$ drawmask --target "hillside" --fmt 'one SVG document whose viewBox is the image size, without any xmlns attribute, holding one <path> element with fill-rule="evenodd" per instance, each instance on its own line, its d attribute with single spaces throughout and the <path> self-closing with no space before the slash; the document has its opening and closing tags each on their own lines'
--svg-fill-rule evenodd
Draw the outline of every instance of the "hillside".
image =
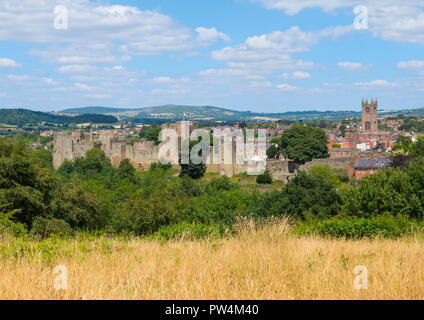
<svg viewBox="0 0 424 320">
<path fill-rule="evenodd" d="M 248 111 L 239 111 L 223 108 L 211 106 L 196 106 L 174 105 L 159 106 L 136 109 L 126 109 L 99 107 L 91 107 L 68 109 L 61 111 L 62 113 L 73 114 L 84 114 L 99 113 L 117 116 L 121 118 L 135 118 L 154 119 L 177 120 L 187 119 L 209 121 L 237 121 L 260 120 L 276 120 L 280 119 L 291 120 L 339 120 L 350 117 L 356 117 L 360 116 L 360 112 L 350 111 L 308 111 L 296 112 L 274 113 L 259 113 Z"/>
<path fill-rule="evenodd" d="M 95 107 L 89 107 L 69 109 L 62 110 L 61 113 L 72 114 L 90 114 L 95 113 L 118 116 L 121 118 L 147 118 L 171 120 L 181 120 L 187 118 L 194 120 L 242 120 L 247 119 L 250 112 L 245 112 L 235 111 L 227 109 L 209 106 L 195 106 L 173 105 L 160 106 L 134 109 L 129 109 L 125 108 L 121 109 L 117 108 Z"/>
<path fill-rule="evenodd" d="M 43 123 L 47 123 L 60 124 L 64 125 L 85 123 L 108 124 L 114 123 L 118 121 L 117 117 L 101 114 L 91 114 L 72 116 L 57 115 L 49 113 L 33 111 L 24 109 L 0 109 L 0 123 L 7 125 L 12 125 L 20 127 L 29 125 L 34 126 Z"/>
<path fill-rule="evenodd" d="M 61 113 L 74 114 L 108 114 L 124 112 L 133 110 L 132 109 L 118 108 L 111 108 L 99 106 L 87 106 L 89 107 L 76 108 L 72 108 L 61 111 Z"/>
<path fill-rule="evenodd" d="M 60 112 L 68 114 L 91 114 L 95 113 L 107 115 L 112 115 L 124 119 L 157 119 L 173 121 L 187 119 L 201 121 L 246 121 L 263 120 L 267 121 L 278 120 L 304 121 L 313 120 L 339 121 L 343 119 L 362 116 L 360 111 L 306 111 L 275 113 L 262 113 L 247 111 L 239 111 L 212 106 L 197 106 L 175 105 L 164 105 L 160 106 L 133 109 L 123 108 L 90 107 L 67 109 Z M 387 111 L 381 110 L 379 115 L 392 116 L 403 114 L 407 116 L 424 116 L 424 107 L 418 109 L 414 109 L 394 111 Z"/>
</svg>

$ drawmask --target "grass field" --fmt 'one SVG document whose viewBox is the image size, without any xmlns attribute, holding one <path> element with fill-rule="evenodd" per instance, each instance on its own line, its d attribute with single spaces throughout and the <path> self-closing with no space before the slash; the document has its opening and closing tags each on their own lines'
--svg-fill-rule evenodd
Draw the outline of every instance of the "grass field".
<svg viewBox="0 0 424 320">
<path fill-rule="evenodd" d="M 42 241 L 26 240 L 3 237 L 0 241 L 0 299 L 279 299 L 424 299 L 424 240 L 411 238 L 395 240 L 337 240 L 309 237 L 297 237 L 290 234 L 288 224 L 281 222 L 262 228 L 256 228 L 249 221 L 240 225 L 238 234 L 217 240 L 158 242 L 136 239 L 112 239 L 81 236 L 77 239 L 50 239 Z M 354 285 L 355 277 L 354 268 L 359 265 L 368 268 L 368 290 L 357 290 Z M 64 265 L 68 273 L 67 290 L 56 290 L 55 278 L 61 275 L 53 273 L 57 265 Z"/>
</svg>

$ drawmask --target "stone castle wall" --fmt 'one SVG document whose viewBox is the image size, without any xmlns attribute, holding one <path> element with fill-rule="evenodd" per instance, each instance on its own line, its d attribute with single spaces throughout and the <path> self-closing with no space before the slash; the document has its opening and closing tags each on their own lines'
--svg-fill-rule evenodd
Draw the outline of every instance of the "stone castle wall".
<svg viewBox="0 0 424 320">
<path fill-rule="evenodd" d="M 299 170 L 306 170 L 306 171 L 312 166 L 316 164 L 323 165 L 327 165 L 334 169 L 346 168 L 354 161 L 354 157 L 348 157 L 344 158 L 337 158 L 317 159 L 313 160 L 299 167 Z"/>
<path fill-rule="evenodd" d="M 352 148 L 333 148 L 329 150 L 330 158 L 343 158 L 356 157 L 361 151 L 360 149 Z"/>
<path fill-rule="evenodd" d="M 60 167 L 66 159 L 71 161 L 77 158 L 85 157 L 86 152 L 91 149 L 96 148 L 102 149 L 107 157 L 110 158 L 113 166 L 118 167 L 122 160 L 129 159 L 133 166 L 138 170 L 148 170 L 152 163 L 159 161 L 159 151 L 162 145 L 156 145 L 152 142 L 148 141 L 140 142 L 135 142 L 134 145 L 127 144 L 126 139 L 107 132 L 101 132 L 98 134 L 86 133 L 79 130 L 74 132 L 66 132 L 56 133 L 54 137 L 54 143 L 53 164 L 56 169 Z M 207 172 L 214 172 L 223 175 L 231 176 L 247 171 L 248 165 L 244 160 L 245 154 L 236 154 L 236 142 L 225 143 L 222 141 L 221 146 L 221 150 L 216 150 L 211 147 L 211 152 L 207 160 Z M 214 159 L 218 159 L 221 158 L 221 163 L 214 163 Z M 178 164 L 173 167 L 179 168 Z"/>
<path fill-rule="evenodd" d="M 102 149 L 111 162 L 114 167 L 118 167 L 122 160 L 129 159 L 132 164 L 136 169 L 141 171 L 149 169 L 151 164 L 159 160 L 159 150 L 163 144 L 157 145 L 150 141 L 140 142 L 135 142 L 134 145 L 127 144 L 126 139 L 107 132 L 101 132 L 97 134 L 76 131 L 74 132 L 66 132 L 56 133 L 54 137 L 54 143 L 53 164 L 56 169 L 60 167 L 66 159 L 71 161 L 77 158 L 85 157 L 86 152 L 91 149 L 96 148 Z M 221 175 L 231 176 L 247 172 L 249 168 L 255 168 L 257 164 L 246 162 L 246 153 L 237 153 L 237 145 L 235 141 L 225 143 L 222 141 L 220 150 L 211 147 L 211 152 L 207 160 L 207 172 L 217 173 Z M 295 167 L 293 162 L 289 160 L 267 160 L 266 165 L 274 180 L 282 180 L 286 182 L 295 174 Z M 344 166 L 336 164 L 340 162 L 344 163 L 342 159 L 325 159 L 312 161 L 315 163 L 332 163 L 331 166 Z M 214 159 L 218 159 L 221 158 L 221 164 L 214 163 Z M 177 164 L 173 168 L 180 168 Z M 230 160 L 231 164 L 225 164 Z"/>
<path fill-rule="evenodd" d="M 281 180 L 285 182 L 286 183 L 289 179 L 295 175 L 295 165 L 293 161 L 289 160 L 268 160 L 267 163 L 267 169 L 270 173 L 274 181 L 275 180 Z"/>
</svg>

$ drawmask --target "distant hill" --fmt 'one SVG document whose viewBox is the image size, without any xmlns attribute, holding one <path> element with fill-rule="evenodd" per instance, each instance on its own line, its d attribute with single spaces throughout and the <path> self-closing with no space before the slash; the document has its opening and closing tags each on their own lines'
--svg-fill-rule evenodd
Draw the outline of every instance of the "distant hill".
<svg viewBox="0 0 424 320">
<path fill-rule="evenodd" d="M 239 111 L 212 106 L 197 106 L 175 105 L 164 105 L 152 107 L 131 109 L 129 108 L 109 108 L 100 106 L 69 109 L 61 111 L 62 113 L 80 115 L 100 114 L 113 116 L 128 120 L 142 119 L 145 121 L 152 119 L 160 120 L 160 122 L 175 121 L 186 119 L 197 121 L 228 121 L 281 120 L 300 121 L 317 120 L 338 121 L 348 118 L 361 117 L 361 112 L 355 111 L 306 111 L 275 113 L 262 113 L 247 111 Z M 380 110 L 380 115 L 391 116 L 403 115 L 408 116 L 424 116 L 424 108 L 394 111 Z"/>
<path fill-rule="evenodd" d="M 89 107 L 60 110 L 61 113 L 72 114 L 88 114 L 97 113 L 117 116 L 121 118 L 146 118 L 176 120 L 181 120 L 187 118 L 187 117 L 193 120 L 238 120 L 245 119 L 247 114 L 251 114 L 248 112 L 235 111 L 227 109 L 209 106 L 195 106 L 173 105 L 166 105 L 162 106 L 159 106 L 135 109 L 129 109 L 125 108 L 121 109 L 117 108 L 95 107 Z"/>
<path fill-rule="evenodd" d="M 187 119 L 201 121 L 238 121 L 261 120 L 276 120 L 281 119 L 297 121 L 298 120 L 339 120 L 351 117 L 356 117 L 360 116 L 360 112 L 350 111 L 308 111 L 296 112 L 274 113 L 259 113 L 248 111 L 239 111 L 212 106 L 196 106 L 174 105 L 159 106 L 135 109 L 126 109 L 99 107 L 91 107 L 68 109 L 62 110 L 61 113 L 72 114 L 84 114 L 99 113 L 116 116 L 120 118 L 138 118 L 151 119 L 180 120 Z"/>
<path fill-rule="evenodd" d="M 98 114 L 89 114 L 73 116 L 66 116 L 49 113 L 33 111 L 24 109 L 0 109 L 0 123 L 8 125 L 14 125 L 20 127 L 28 125 L 36 126 L 42 123 L 65 124 L 95 123 L 98 124 L 110 124 L 119 121 L 116 117 L 110 115 Z"/>
<path fill-rule="evenodd" d="M 90 107 L 74 108 L 68 109 L 61 111 L 61 113 L 76 114 L 107 114 L 118 113 L 127 111 L 131 111 L 133 109 L 117 108 L 111 108 L 99 106 L 88 106 Z"/>
</svg>

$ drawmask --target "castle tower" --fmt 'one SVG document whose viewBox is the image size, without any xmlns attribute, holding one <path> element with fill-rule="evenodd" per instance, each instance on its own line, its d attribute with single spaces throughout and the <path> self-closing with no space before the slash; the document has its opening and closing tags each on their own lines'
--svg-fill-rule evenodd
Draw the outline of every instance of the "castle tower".
<svg viewBox="0 0 424 320">
<path fill-rule="evenodd" d="M 373 134 L 377 132 L 378 130 L 378 101 L 377 99 L 374 101 L 373 97 L 369 103 L 367 98 L 365 101 L 362 98 L 362 130 L 364 133 Z"/>
</svg>

